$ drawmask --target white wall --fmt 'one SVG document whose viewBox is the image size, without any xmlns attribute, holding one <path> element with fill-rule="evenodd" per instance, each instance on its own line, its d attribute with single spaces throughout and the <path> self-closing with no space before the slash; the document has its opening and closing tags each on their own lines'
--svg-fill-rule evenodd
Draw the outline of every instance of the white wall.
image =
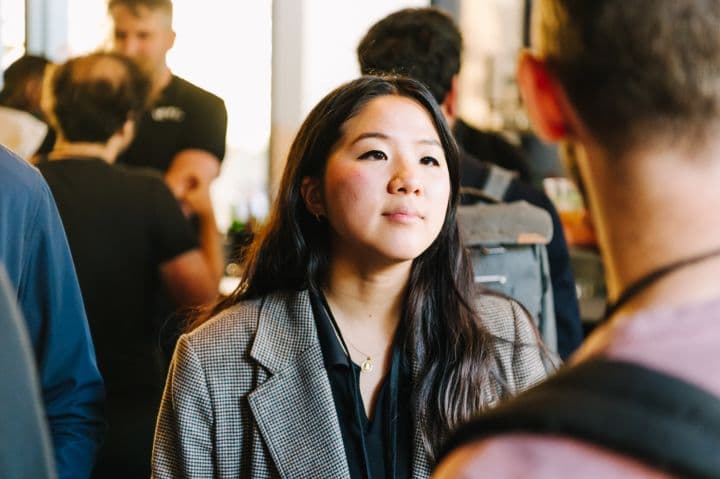
<svg viewBox="0 0 720 479">
<path fill-rule="evenodd" d="M 69 49 L 68 40 L 68 6 L 66 0 L 27 0 L 26 5 L 27 43 L 27 52 L 37 54 L 43 54 L 53 60 L 61 60 L 67 57 Z"/>
</svg>

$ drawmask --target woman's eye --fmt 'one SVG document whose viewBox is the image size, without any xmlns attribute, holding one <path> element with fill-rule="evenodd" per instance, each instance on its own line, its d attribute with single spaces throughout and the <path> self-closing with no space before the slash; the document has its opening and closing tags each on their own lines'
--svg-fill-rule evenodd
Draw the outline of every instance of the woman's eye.
<svg viewBox="0 0 720 479">
<path fill-rule="evenodd" d="M 421 158 L 420 162 L 424 165 L 439 166 L 440 166 L 440 164 L 438 160 L 432 157 L 428 156 Z"/>
<path fill-rule="evenodd" d="M 372 150 L 363 154 L 358 158 L 361 159 L 383 160 L 387 160 L 387 156 L 382 151 L 376 150 Z"/>
</svg>

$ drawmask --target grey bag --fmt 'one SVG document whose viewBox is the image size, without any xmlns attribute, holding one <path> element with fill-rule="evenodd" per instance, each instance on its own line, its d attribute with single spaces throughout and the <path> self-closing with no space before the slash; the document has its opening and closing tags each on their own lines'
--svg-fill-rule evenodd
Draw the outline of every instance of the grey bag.
<svg viewBox="0 0 720 479">
<path fill-rule="evenodd" d="M 545 343 L 550 351 L 557 353 L 557 335 L 553 296 L 546 246 L 552 238 L 553 229 L 552 220 L 548 212 L 524 201 L 507 203 L 480 203 L 459 206 L 457 215 L 463 241 L 469 252 L 472 261 L 475 283 L 513 298 L 523 305 L 533 317 Z M 485 190 L 463 187 L 460 191 L 465 195 L 473 195 L 486 201 L 497 201 Z"/>
</svg>

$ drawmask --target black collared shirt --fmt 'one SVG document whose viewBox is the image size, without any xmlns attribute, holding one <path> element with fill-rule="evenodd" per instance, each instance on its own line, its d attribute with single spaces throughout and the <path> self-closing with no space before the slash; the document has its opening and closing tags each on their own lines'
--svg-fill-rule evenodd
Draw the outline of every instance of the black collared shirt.
<svg viewBox="0 0 720 479">
<path fill-rule="evenodd" d="M 325 365 L 332 390 L 351 478 L 356 479 L 367 479 L 366 469 L 362 447 L 362 433 L 365 442 L 368 460 L 369 478 L 374 479 L 392 478 L 391 437 L 391 413 L 395 410 L 396 441 L 395 446 L 397 467 L 394 479 L 402 479 L 410 477 L 411 437 L 410 418 L 412 413 L 403 401 L 410 396 L 409 377 L 399 354 L 394 350 L 392 356 L 399 371 L 396 397 L 403 402 L 392 407 L 391 394 L 390 374 L 387 374 L 382 383 L 376 401 L 373 417 L 368 420 L 362 401 L 359 385 L 360 366 L 352 362 L 355 373 L 351 372 L 350 361 L 336 335 L 330 318 L 321 298 L 311 293 L 311 300 Z M 356 410 L 361 414 L 358 422 Z M 393 348 L 400 348 L 396 341 Z"/>
</svg>

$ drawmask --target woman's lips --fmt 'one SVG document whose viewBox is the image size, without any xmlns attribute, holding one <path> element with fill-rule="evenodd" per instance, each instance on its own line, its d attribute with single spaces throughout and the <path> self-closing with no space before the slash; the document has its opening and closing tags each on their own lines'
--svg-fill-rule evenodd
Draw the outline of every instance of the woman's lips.
<svg viewBox="0 0 720 479">
<path fill-rule="evenodd" d="M 398 209 L 383 213 L 383 216 L 390 220 L 390 221 L 402 223 L 412 223 L 422 219 L 422 215 L 415 211 L 406 209 Z"/>
</svg>

